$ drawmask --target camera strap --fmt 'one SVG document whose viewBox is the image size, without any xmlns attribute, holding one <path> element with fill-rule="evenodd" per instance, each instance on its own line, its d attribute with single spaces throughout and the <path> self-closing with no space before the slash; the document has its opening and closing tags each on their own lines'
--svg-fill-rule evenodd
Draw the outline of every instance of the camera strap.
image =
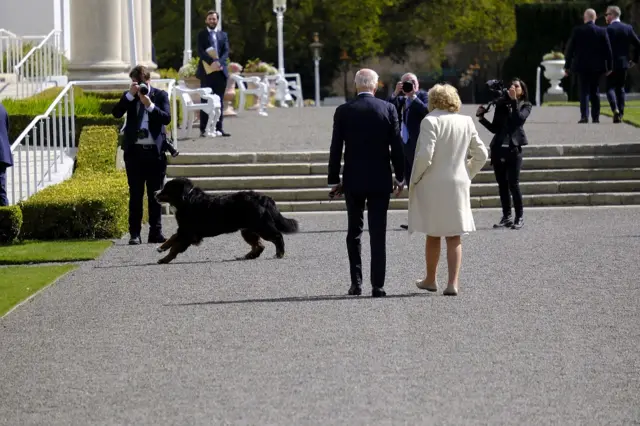
<svg viewBox="0 0 640 426">
<path fill-rule="evenodd" d="M 144 118 L 145 109 L 144 104 L 141 103 L 143 102 L 138 101 L 138 105 L 137 124 L 138 130 L 140 129 Z"/>
</svg>

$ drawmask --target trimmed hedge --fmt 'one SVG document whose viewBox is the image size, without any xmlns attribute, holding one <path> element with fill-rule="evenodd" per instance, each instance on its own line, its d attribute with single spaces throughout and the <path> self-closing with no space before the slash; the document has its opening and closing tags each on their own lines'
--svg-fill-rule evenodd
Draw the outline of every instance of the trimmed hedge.
<svg viewBox="0 0 640 426">
<path fill-rule="evenodd" d="M 0 244 L 9 244 L 15 241 L 19 236 L 23 221 L 23 217 L 22 212 L 19 206 L 10 206 L 4 207 L 0 207 Z"/>
<path fill-rule="evenodd" d="M 89 126 L 84 128 L 80 136 L 80 142 L 77 156 L 78 166 L 73 176 L 62 183 L 45 188 L 21 203 L 24 220 L 22 234 L 22 238 L 45 240 L 58 239 L 119 238 L 127 231 L 128 215 L 128 189 L 126 173 L 116 170 L 115 157 L 117 146 L 117 130 L 112 126 Z"/>
</svg>

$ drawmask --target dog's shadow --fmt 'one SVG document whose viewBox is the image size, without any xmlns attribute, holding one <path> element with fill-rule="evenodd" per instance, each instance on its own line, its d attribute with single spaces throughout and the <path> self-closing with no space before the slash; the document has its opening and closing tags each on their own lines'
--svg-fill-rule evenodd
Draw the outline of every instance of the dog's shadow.
<svg viewBox="0 0 640 426">
<path fill-rule="evenodd" d="M 244 304 L 255 303 L 278 303 L 301 302 L 343 301 L 350 300 L 354 301 L 359 300 L 367 300 L 373 298 L 366 296 L 336 295 L 319 295 L 317 296 L 298 296 L 275 298 L 249 299 L 227 300 L 218 300 L 202 302 L 196 302 L 172 304 L 166 304 L 163 306 L 190 306 L 213 305 Z M 420 297 L 434 297 L 430 293 L 420 292 L 414 292 L 412 293 L 396 294 L 388 295 L 379 299 L 394 299 Z"/>
<path fill-rule="evenodd" d="M 164 264 L 157 263 L 157 261 L 144 263 L 131 263 L 115 265 L 94 266 L 94 269 L 109 269 L 122 268 L 135 267 L 154 266 L 165 267 L 173 265 L 211 264 L 217 264 L 233 262 L 260 261 L 272 261 L 277 260 L 281 261 L 284 259 L 278 259 L 274 257 L 260 257 L 262 258 L 254 259 L 236 258 L 230 259 L 208 260 L 180 261 L 174 261 Z"/>
</svg>

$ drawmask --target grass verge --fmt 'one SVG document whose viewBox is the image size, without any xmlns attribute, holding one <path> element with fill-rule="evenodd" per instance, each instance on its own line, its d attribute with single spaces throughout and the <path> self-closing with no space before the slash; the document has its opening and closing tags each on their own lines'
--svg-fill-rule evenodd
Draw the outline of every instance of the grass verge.
<svg viewBox="0 0 640 426">
<path fill-rule="evenodd" d="M 4 267 L 0 268 L 0 317 L 3 316 L 19 303 L 31 296 L 63 275 L 78 267 L 75 265 L 50 265 L 46 266 L 18 266 Z"/>
<path fill-rule="evenodd" d="M 625 109 L 625 114 L 623 118 L 623 121 L 628 124 L 636 127 L 640 127 L 640 100 L 632 100 L 626 102 Z M 542 106 L 568 106 L 579 107 L 579 102 L 545 102 Z M 602 107 L 601 114 L 612 118 L 613 114 L 610 110 L 608 103 L 605 101 L 601 102 Z"/>
<path fill-rule="evenodd" d="M 107 240 L 98 240 L 78 241 L 71 240 L 67 241 L 26 241 L 6 246 L 0 247 L 0 265 L 14 265 L 34 263 L 61 262 L 93 260 L 101 255 L 106 249 L 112 245 L 112 242 Z"/>
</svg>

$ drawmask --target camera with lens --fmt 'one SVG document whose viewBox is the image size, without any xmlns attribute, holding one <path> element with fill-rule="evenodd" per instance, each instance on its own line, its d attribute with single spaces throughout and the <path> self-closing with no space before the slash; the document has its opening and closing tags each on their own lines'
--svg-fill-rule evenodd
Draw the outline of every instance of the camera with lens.
<svg viewBox="0 0 640 426">
<path fill-rule="evenodd" d="M 492 99 L 488 103 L 487 105 L 483 107 L 485 109 L 485 113 L 490 111 L 491 106 L 496 106 L 504 104 L 508 104 L 510 101 L 509 93 L 503 81 L 493 79 L 495 80 L 488 80 L 486 84 Z"/>
<path fill-rule="evenodd" d="M 409 81 L 405 81 L 402 85 L 402 90 L 405 94 L 407 93 L 411 93 L 414 89 L 414 87 L 413 82 Z"/>
<path fill-rule="evenodd" d="M 137 133 L 137 137 L 139 141 L 140 140 L 145 139 L 149 137 L 149 133 L 148 129 L 139 129 Z"/>
<path fill-rule="evenodd" d="M 148 95 L 149 91 L 149 89 L 147 85 L 143 82 L 138 82 L 139 90 L 139 92 L 143 95 Z"/>
</svg>

